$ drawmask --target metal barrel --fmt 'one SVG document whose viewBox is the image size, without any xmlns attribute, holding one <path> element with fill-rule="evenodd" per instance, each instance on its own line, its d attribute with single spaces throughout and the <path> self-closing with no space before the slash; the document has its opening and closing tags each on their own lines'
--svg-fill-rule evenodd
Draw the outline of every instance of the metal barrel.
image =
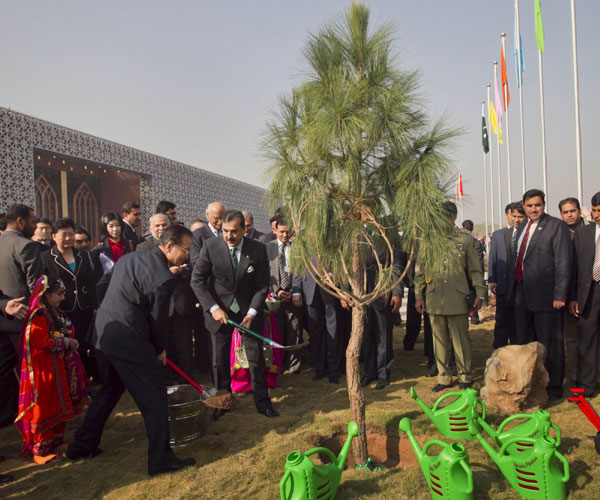
<svg viewBox="0 0 600 500">
<path fill-rule="evenodd" d="M 167 387 L 170 439 L 170 445 L 173 447 L 185 446 L 195 441 L 205 434 L 208 421 L 209 408 L 201 401 L 201 394 L 189 384 L 181 384 Z"/>
</svg>

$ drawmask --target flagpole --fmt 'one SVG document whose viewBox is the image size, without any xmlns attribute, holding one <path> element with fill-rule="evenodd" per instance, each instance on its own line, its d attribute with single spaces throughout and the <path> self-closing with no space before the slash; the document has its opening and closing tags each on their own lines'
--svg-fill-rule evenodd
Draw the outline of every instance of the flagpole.
<svg viewBox="0 0 600 500">
<path fill-rule="evenodd" d="M 575 0 L 571 0 L 571 17 L 572 39 L 573 65 L 574 90 L 575 104 L 575 138 L 577 174 L 577 188 L 578 198 L 581 204 L 583 201 L 582 170 L 581 136 L 580 129 L 579 96 L 578 73 L 577 48 L 576 32 L 575 9 Z"/>
<path fill-rule="evenodd" d="M 484 183 L 484 196 L 485 218 L 485 239 L 487 252 L 489 253 L 489 248 L 490 243 L 489 239 L 488 216 L 487 190 L 487 182 L 486 159 L 486 154 L 485 149 L 481 148 L 483 149 L 483 161 Z M 486 118 L 485 117 L 485 108 L 484 110 L 485 101 L 481 100 L 481 105 L 482 117 Z M 489 139 L 488 142 L 489 145 Z"/>
<path fill-rule="evenodd" d="M 542 52 L 538 46 L 539 75 L 540 89 L 541 119 L 542 148 L 543 188 L 546 197 L 546 204 L 548 204 L 548 200 L 547 167 L 546 142 L 545 123 L 544 89 L 543 82 L 543 73 Z"/>
<path fill-rule="evenodd" d="M 491 216 L 491 229 L 493 234 L 495 228 L 494 213 L 494 191 L 493 168 L 493 160 L 492 141 L 489 141 L 490 168 L 490 194 Z M 490 123 L 490 85 L 488 82 L 487 87 L 488 115 L 488 123 Z M 489 138 L 489 132 L 488 135 Z"/>
<path fill-rule="evenodd" d="M 519 5 L 519 0 L 515 0 L 515 10 L 517 30 L 516 38 L 517 42 L 517 61 L 518 65 L 519 93 L 520 120 L 521 136 L 521 152 L 522 174 L 522 180 L 523 194 L 526 190 L 526 178 L 525 157 L 524 134 L 523 103 L 523 95 L 522 88 L 523 84 L 522 77 L 522 58 L 521 56 L 522 52 L 520 30 Z"/>
<path fill-rule="evenodd" d="M 498 134 L 496 135 L 497 139 L 497 162 L 498 184 L 498 208 L 499 224 L 499 228 L 502 228 L 502 212 L 503 214 L 502 205 L 502 201 L 501 160 L 500 140 L 501 128 L 501 123 L 498 119 Z M 497 85 L 497 66 L 498 62 L 494 60 L 494 76 L 496 79 L 495 85 Z M 500 103 L 501 107 L 503 105 Z"/>
<path fill-rule="evenodd" d="M 502 85 L 502 90 L 504 102 L 506 102 L 505 112 L 506 120 L 506 147 L 507 155 L 506 153 L 507 161 L 507 183 L 508 189 L 507 193 L 508 199 L 508 203 L 512 202 L 511 176 L 510 159 L 509 121 L 508 108 L 508 88 L 505 89 L 505 85 Z M 502 33 L 501 36 L 502 46 L 505 59 L 506 57 L 506 52 L 505 41 L 506 33 Z"/>
</svg>

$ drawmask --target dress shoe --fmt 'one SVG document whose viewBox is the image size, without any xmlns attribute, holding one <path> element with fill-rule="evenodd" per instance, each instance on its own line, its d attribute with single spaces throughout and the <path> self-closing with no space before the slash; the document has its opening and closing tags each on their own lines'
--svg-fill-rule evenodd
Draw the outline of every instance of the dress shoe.
<svg viewBox="0 0 600 500">
<path fill-rule="evenodd" d="M 464 390 L 470 387 L 471 387 L 471 383 L 464 382 L 460 382 L 459 387 L 460 390 Z"/>
<path fill-rule="evenodd" d="M 13 481 L 14 480 L 13 476 L 6 474 L 0 474 L 0 486 L 7 484 Z"/>
<path fill-rule="evenodd" d="M 362 378 L 360 383 L 362 387 L 366 387 L 367 386 L 371 383 L 377 380 L 377 377 L 375 377 L 364 375 Z"/>
<path fill-rule="evenodd" d="M 406 351 L 413 351 L 414 349 L 414 345 L 410 345 L 405 343 L 406 344 L 403 344 L 405 352 Z"/>
<path fill-rule="evenodd" d="M 338 384 L 339 382 L 339 376 L 335 375 L 330 375 L 329 378 L 329 383 L 332 384 Z"/>
<path fill-rule="evenodd" d="M 456 364 L 452 363 L 451 365 L 450 363 L 449 370 L 451 375 L 456 376 L 458 375 Z"/>
<path fill-rule="evenodd" d="M 154 476 L 158 474 L 174 472 L 183 469 L 183 468 L 195 465 L 196 461 L 192 458 L 186 458 L 182 459 L 178 459 L 174 462 L 155 471 L 149 472 L 149 476 Z"/>
<path fill-rule="evenodd" d="M 212 422 L 216 422 L 219 418 L 225 415 L 228 410 L 222 409 L 215 409 L 209 420 Z"/>
<path fill-rule="evenodd" d="M 89 458 L 93 458 L 103 453 L 103 449 L 97 448 L 90 453 L 85 453 L 74 451 L 70 446 L 66 451 L 65 455 L 68 459 L 72 460 L 76 460 Z"/>
<path fill-rule="evenodd" d="M 275 409 L 271 408 L 264 408 L 266 409 L 261 409 L 257 410 L 259 414 L 260 413 L 264 415 L 269 418 L 274 418 L 279 417 L 279 414 Z"/>
<path fill-rule="evenodd" d="M 375 390 L 380 390 L 384 388 L 385 388 L 386 385 L 388 385 L 389 381 L 387 378 L 378 378 L 377 381 L 377 383 L 375 387 Z"/>
<path fill-rule="evenodd" d="M 438 370 L 436 364 L 435 364 L 428 366 L 428 371 L 426 375 L 426 377 L 434 377 L 438 375 Z"/>
<path fill-rule="evenodd" d="M 433 387 L 432 391 L 436 393 L 449 388 L 452 386 L 449 384 L 447 385 L 439 383 Z"/>
<path fill-rule="evenodd" d="M 562 391 L 561 393 L 555 392 L 550 392 L 552 393 L 548 393 L 548 401 L 555 401 L 561 399 L 563 396 Z M 589 397 L 591 396 L 587 396 L 585 397 Z"/>
<path fill-rule="evenodd" d="M 320 380 L 324 378 L 325 378 L 326 375 L 322 373 L 316 373 L 312 378 L 313 381 Z"/>
</svg>

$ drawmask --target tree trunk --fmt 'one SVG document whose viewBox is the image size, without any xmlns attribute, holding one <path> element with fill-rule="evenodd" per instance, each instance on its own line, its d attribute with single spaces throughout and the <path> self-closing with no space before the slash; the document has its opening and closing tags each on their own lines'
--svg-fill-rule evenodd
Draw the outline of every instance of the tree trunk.
<svg viewBox="0 0 600 500">
<path fill-rule="evenodd" d="M 363 339 L 365 308 L 364 306 L 356 306 L 352 308 L 352 327 L 350 339 L 346 354 L 346 373 L 348 392 L 352 419 L 359 425 L 359 435 L 353 441 L 353 454 L 356 464 L 362 465 L 366 463 L 368 456 L 366 433 L 365 402 L 364 396 L 360 382 L 360 376 L 359 357 Z"/>
</svg>

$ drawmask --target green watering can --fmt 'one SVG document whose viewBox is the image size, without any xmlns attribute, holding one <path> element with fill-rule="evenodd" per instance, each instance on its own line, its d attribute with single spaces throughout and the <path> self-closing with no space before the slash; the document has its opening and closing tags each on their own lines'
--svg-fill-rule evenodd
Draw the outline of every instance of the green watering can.
<svg viewBox="0 0 600 500">
<path fill-rule="evenodd" d="M 486 408 L 484 403 L 478 398 L 478 394 L 476 390 L 472 388 L 468 388 L 463 391 L 451 392 L 444 395 L 439 398 L 431 409 L 418 397 L 413 386 L 410 389 L 410 396 L 415 400 L 438 429 L 442 435 L 450 439 L 458 439 L 471 441 L 480 430 L 478 419 L 484 420 L 486 415 Z M 439 408 L 441 402 L 451 397 L 457 398 L 449 404 L 441 408 Z M 478 405 L 481 409 L 479 413 L 478 409 Z"/>
<path fill-rule="evenodd" d="M 411 430 L 411 422 L 409 418 L 402 418 L 399 424 L 399 429 L 407 434 L 429 487 L 432 499 L 469 500 L 473 499 L 473 478 L 469 463 L 469 458 L 463 446 L 454 442 L 450 444 L 435 439 L 428 441 L 422 449 L 415 438 Z M 427 450 L 433 445 L 439 445 L 444 449 L 438 456 L 427 455 Z"/>
<path fill-rule="evenodd" d="M 481 444 L 507 480 L 522 498 L 534 500 L 561 500 L 566 499 L 566 492 L 565 483 L 570 479 L 569 466 L 565 457 L 556 450 L 557 444 L 553 437 L 546 435 L 537 438 L 516 436 L 506 440 L 498 453 L 479 433 L 477 437 Z M 524 449 L 516 454 L 510 454 L 508 451 L 511 446 L 519 446 Z M 560 461 L 563 465 L 563 471 L 559 466 Z"/>
<path fill-rule="evenodd" d="M 479 425 L 494 439 L 498 446 L 502 445 L 513 438 L 520 437 L 537 439 L 549 435 L 550 429 L 554 429 L 556 446 L 557 448 L 560 444 L 561 440 L 561 432 L 559 427 L 551 422 L 549 412 L 542 409 L 530 414 L 519 414 L 509 417 L 502 422 L 496 431 L 490 425 L 485 422 L 483 418 L 478 418 Z M 521 440 L 517 440 L 506 449 L 510 455 L 526 451 L 534 445 L 530 442 L 526 442 Z M 517 420 L 523 420 L 523 422 L 505 431 L 506 426 Z"/>
<path fill-rule="evenodd" d="M 352 421 L 348 424 L 348 437 L 337 458 L 329 449 L 322 447 L 313 448 L 305 453 L 295 451 L 286 456 L 285 472 L 280 482 L 280 490 L 281 500 L 334 500 L 339 483 L 351 445 L 352 439 L 359 434 L 359 425 Z M 327 465 L 316 465 L 307 457 L 317 453 L 322 453 L 328 456 L 332 463 Z"/>
</svg>

